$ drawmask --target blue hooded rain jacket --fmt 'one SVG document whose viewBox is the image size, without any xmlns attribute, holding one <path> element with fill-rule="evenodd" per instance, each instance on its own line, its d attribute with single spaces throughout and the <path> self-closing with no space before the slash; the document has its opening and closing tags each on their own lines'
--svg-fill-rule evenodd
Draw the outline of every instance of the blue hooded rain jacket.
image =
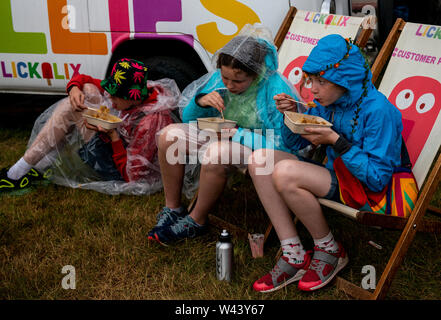
<svg viewBox="0 0 441 320">
<path fill-rule="evenodd" d="M 372 75 L 369 69 L 365 69 L 365 61 L 357 46 L 352 44 L 347 58 L 342 60 L 337 68 L 333 67 L 327 70 L 330 65 L 334 65 L 343 58 L 348 51 L 347 42 L 342 36 L 333 34 L 322 38 L 310 54 L 303 67 L 303 71 L 309 74 L 318 74 L 322 71 L 326 70 L 322 77 L 347 89 L 344 95 L 331 105 L 324 107 L 316 101 L 317 107 L 308 109 L 307 114 L 319 116 L 333 123 L 332 129 L 349 142 L 352 146 L 340 156 L 345 165 L 352 174 L 372 191 L 377 192 L 381 191 L 391 179 L 394 167 L 400 167 L 401 137 L 402 126 L 401 115 L 398 109 L 388 101 L 386 97 L 375 88 L 371 81 Z M 311 143 L 291 131 L 284 125 L 282 132 L 283 140 L 293 154 Z M 328 160 L 326 164 L 327 168 L 333 170 L 333 161 L 340 155 L 329 145 L 326 150 Z M 366 96 L 362 97 L 363 92 L 363 81 L 366 77 Z M 362 98 L 357 119 L 356 104 Z"/>
</svg>

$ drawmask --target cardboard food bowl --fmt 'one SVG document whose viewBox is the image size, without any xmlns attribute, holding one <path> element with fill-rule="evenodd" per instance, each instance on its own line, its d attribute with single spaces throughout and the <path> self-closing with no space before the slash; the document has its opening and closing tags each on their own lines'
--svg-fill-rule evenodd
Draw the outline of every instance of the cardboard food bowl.
<svg viewBox="0 0 441 320">
<path fill-rule="evenodd" d="M 108 130 L 116 128 L 122 123 L 122 120 L 116 116 L 109 114 L 105 114 L 103 115 L 99 110 L 95 110 L 87 109 L 83 112 L 83 115 L 88 123 L 95 126 L 100 126 L 103 128 Z M 104 115 L 105 119 L 101 119 Z"/>
<path fill-rule="evenodd" d="M 216 132 L 221 132 L 222 129 L 228 129 L 235 128 L 236 126 L 236 121 L 214 117 L 210 117 L 206 118 L 197 118 L 198 124 L 198 129 L 203 130 L 207 129 L 212 130 Z"/>
<path fill-rule="evenodd" d="M 289 111 L 285 111 L 284 123 L 286 124 L 291 131 L 297 134 L 310 134 L 303 129 L 306 127 L 332 127 L 332 123 L 329 122 L 321 117 L 315 116 L 299 113 Z"/>
</svg>

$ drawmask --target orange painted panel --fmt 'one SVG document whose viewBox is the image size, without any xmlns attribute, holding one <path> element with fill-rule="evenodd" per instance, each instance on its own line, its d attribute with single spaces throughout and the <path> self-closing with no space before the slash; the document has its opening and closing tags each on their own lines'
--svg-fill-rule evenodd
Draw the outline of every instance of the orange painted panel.
<svg viewBox="0 0 441 320">
<path fill-rule="evenodd" d="M 67 29 L 63 28 L 62 23 L 65 16 L 62 11 L 67 4 L 67 0 L 47 0 L 49 20 L 49 24 L 51 37 L 52 51 L 58 54 L 82 54 L 101 55 L 105 55 L 108 53 L 107 40 L 106 34 L 102 33 L 74 33 Z"/>
</svg>

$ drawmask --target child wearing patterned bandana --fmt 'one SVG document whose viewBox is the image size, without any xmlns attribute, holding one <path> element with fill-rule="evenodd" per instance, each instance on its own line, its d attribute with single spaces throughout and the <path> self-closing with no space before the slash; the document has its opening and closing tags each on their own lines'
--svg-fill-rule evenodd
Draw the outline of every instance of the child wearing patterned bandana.
<svg viewBox="0 0 441 320">
<path fill-rule="evenodd" d="M 157 131 L 174 122 L 171 112 L 172 108 L 176 107 L 180 92 L 173 80 L 166 82 L 147 82 L 147 67 L 140 61 L 123 58 L 115 63 L 110 75 L 102 81 L 86 75 L 78 75 L 72 78 L 67 87 L 68 97 L 58 102 L 40 130 L 21 159 L 10 168 L 2 169 L 0 179 L 0 192 L 27 188 L 35 181 L 46 179 L 50 168 L 56 158 L 63 160 L 62 148 L 72 140 L 73 131 L 79 133 L 82 143 L 78 151 L 79 156 L 83 162 L 97 174 L 96 181 L 116 181 L 129 182 L 138 181 L 156 183 L 160 180 L 160 174 L 157 168 L 157 152 L 155 137 Z M 123 122 L 118 128 L 108 130 L 101 127 L 91 125 L 84 120 L 82 113 L 87 108 L 86 100 L 90 98 L 96 105 L 103 101 L 103 94 L 109 98 L 113 109 L 117 110 Z M 104 189 L 110 192 L 117 192 L 114 190 Z M 113 186 L 109 183 L 106 187 Z"/>
<path fill-rule="evenodd" d="M 348 257 L 341 243 L 336 241 L 324 217 L 318 198 L 324 198 L 340 202 L 339 183 L 334 164 L 341 160 L 350 172 L 371 191 L 379 192 L 388 184 L 392 176 L 394 168 L 400 166 L 401 137 L 402 125 L 400 112 L 372 85 L 370 69 L 356 45 L 338 35 L 330 35 L 321 39 L 312 51 L 303 66 L 303 72 L 310 78 L 316 107 L 306 110 L 307 114 L 321 117 L 333 123 L 333 127 L 311 128 L 304 129 L 310 134 L 301 135 L 293 133 L 286 125 L 282 129 L 282 137 L 291 152 L 275 151 L 273 160 L 275 164 L 274 171 L 268 175 L 257 175 L 256 170 L 261 165 L 251 160 L 248 168 L 260 199 L 280 239 L 283 253 L 273 270 L 268 273 L 254 283 L 253 288 L 260 292 L 269 292 L 277 290 L 292 282 L 299 281 L 298 288 L 305 291 L 317 290 L 327 285 L 348 262 Z M 309 145 L 326 145 L 327 164 L 323 165 L 302 157 L 298 152 Z M 291 212 L 301 221 L 313 238 L 314 244 L 313 252 L 305 250 L 299 237 L 291 216 Z M 294 104 L 285 93 L 274 97 L 279 108 Z M 252 157 L 263 159 L 266 155 L 265 150 L 259 150 L 253 153 Z"/>
</svg>

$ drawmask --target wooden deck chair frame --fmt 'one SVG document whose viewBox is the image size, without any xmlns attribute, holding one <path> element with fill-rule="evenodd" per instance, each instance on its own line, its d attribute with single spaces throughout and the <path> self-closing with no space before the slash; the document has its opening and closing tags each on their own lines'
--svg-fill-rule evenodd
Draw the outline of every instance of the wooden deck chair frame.
<svg viewBox="0 0 441 320">
<path fill-rule="evenodd" d="M 277 48 L 279 49 L 285 38 L 287 34 L 297 12 L 297 10 L 295 7 L 291 6 L 275 37 L 274 42 Z M 372 32 L 372 28 L 363 28 L 357 38 L 356 42 L 357 46 L 364 48 L 365 47 L 370 36 Z M 371 23 L 366 23 L 369 25 Z"/>
<path fill-rule="evenodd" d="M 359 299 L 384 299 L 395 275 L 405 256 L 415 236 L 417 231 L 434 232 L 441 232 L 441 223 L 437 221 L 427 221 L 422 219 L 426 212 L 432 212 L 440 214 L 441 210 L 437 208 L 428 206 L 438 186 L 441 176 L 441 154 L 439 152 L 432 163 L 432 167 L 426 177 L 419 194 L 417 201 L 413 210 L 409 217 L 405 218 L 381 215 L 370 212 L 359 211 L 338 203 L 324 199 L 318 199 L 322 205 L 346 216 L 364 225 L 403 230 L 382 274 L 374 292 L 363 289 L 358 286 L 337 276 L 337 287 L 352 297 Z M 376 82 L 394 49 L 405 23 L 402 19 L 398 18 L 378 55 L 372 68 L 373 82 Z"/>
<path fill-rule="evenodd" d="M 290 28 L 298 9 L 294 8 L 296 7 L 291 6 L 286 15 L 275 37 L 274 42 L 277 49 L 281 49 L 280 48 Z M 247 231 L 222 219 L 211 214 L 209 214 L 210 225 L 211 224 L 221 229 L 227 228 L 232 234 L 241 238 L 246 239 L 248 235 Z M 372 32 L 372 28 L 363 28 L 360 32 L 357 38 L 356 44 L 360 47 L 365 47 L 370 36 Z M 196 193 L 190 202 L 188 209 L 188 213 L 192 210 L 196 204 L 198 193 Z M 272 225 L 270 222 L 265 231 L 264 238 L 266 242 L 272 229 Z M 241 173 L 247 174 L 246 169 Z"/>
</svg>

